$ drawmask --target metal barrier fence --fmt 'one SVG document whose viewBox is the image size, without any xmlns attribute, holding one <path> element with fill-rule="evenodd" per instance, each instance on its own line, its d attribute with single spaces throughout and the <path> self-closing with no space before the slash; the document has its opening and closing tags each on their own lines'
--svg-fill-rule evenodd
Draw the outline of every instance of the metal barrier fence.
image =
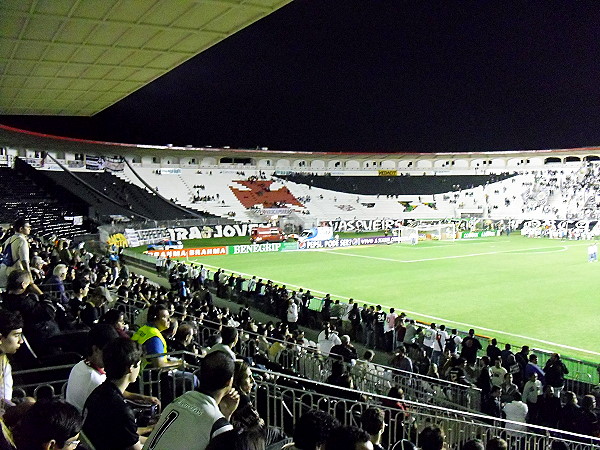
<svg viewBox="0 0 600 450">
<path fill-rule="evenodd" d="M 402 400 L 359 390 L 347 389 L 289 375 L 252 368 L 256 381 L 255 406 L 267 425 L 280 427 L 291 435 L 296 419 L 309 409 L 318 409 L 328 412 L 343 424 L 360 426 L 360 416 L 367 407 L 376 406 L 384 411 L 387 425 L 384 435 L 384 443 L 391 445 L 401 439 L 408 439 L 418 445 L 418 431 L 428 425 L 438 425 L 444 430 L 449 448 L 459 448 L 466 441 L 477 438 L 487 441 L 490 437 L 499 436 L 507 440 L 512 449 L 547 450 L 555 440 L 564 441 L 570 450 L 600 450 L 600 439 L 526 424 L 502 420 L 478 414 L 437 406 L 427 402 Z M 67 378 L 72 364 L 52 367 L 14 372 L 16 397 L 33 396 L 37 398 L 64 397 Z M 160 397 L 164 406 L 174 398 L 192 389 L 192 384 L 185 381 L 191 377 L 180 377 L 178 371 L 197 376 L 202 367 L 187 364 L 181 370 L 149 368 L 142 373 L 138 382 L 139 392 Z M 169 357 L 195 356 L 186 352 L 172 352 Z M 149 355 L 149 359 L 162 355 Z"/>
<path fill-rule="evenodd" d="M 559 440 L 565 442 L 571 450 L 600 449 L 600 440 L 589 437 L 521 423 L 500 420 L 472 413 L 456 411 L 427 404 L 401 400 L 340 388 L 336 388 L 341 394 L 335 395 L 290 386 L 292 381 L 302 384 L 303 380 L 286 375 L 269 373 L 274 380 L 260 380 L 257 375 L 257 386 L 254 402 L 257 409 L 268 425 L 280 427 L 290 433 L 296 419 L 309 409 L 318 409 L 327 412 L 338 419 L 342 424 L 360 426 L 360 416 L 366 408 L 376 406 L 384 411 L 387 426 L 384 432 L 384 445 L 390 445 L 402 439 L 409 439 L 419 446 L 418 431 L 429 425 L 438 425 L 445 431 L 448 448 L 460 448 L 463 443 L 471 439 L 479 438 L 485 442 L 492 437 L 499 436 L 507 440 L 512 449 L 545 450 L 551 448 L 552 442 Z M 402 402 L 403 409 L 385 404 Z M 314 383 L 327 390 L 331 387 Z M 258 374 L 266 372 L 255 370 Z M 360 395 L 365 399 L 359 400 Z"/>
<path fill-rule="evenodd" d="M 355 387 L 363 391 L 386 395 L 393 385 L 403 389 L 407 398 L 462 410 L 480 411 L 481 401 L 481 389 L 431 377 L 361 360 L 357 360 L 355 365 L 348 364 L 346 368 L 352 377 Z M 333 355 L 325 356 L 312 348 L 293 345 L 278 362 L 285 369 L 290 370 L 299 375 L 315 381 L 325 382 L 332 373 L 332 366 L 336 359 Z M 256 345 L 251 345 L 251 340 L 259 336 L 255 333 L 240 330 L 240 338 L 235 349 L 236 353 L 244 357 L 256 358 Z M 203 320 L 202 324 L 210 326 L 198 326 L 198 332 L 194 338 L 197 345 L 205 348 L 209 339 L 220 325 L 214 322 Z M 130 303 L 124 304 L 118 302 L 117 306 L 125 311 L 128 318 L 133 319 L 140 317 L 141 313 L 138 309 L 140 305 Z M 288 342 L 280 341 L 286 347 L 290 347 Z M 188 316 L 193 322 L 196 318 Z M 270 342 L 277 342 L 271 338 Z"/>
</svg>

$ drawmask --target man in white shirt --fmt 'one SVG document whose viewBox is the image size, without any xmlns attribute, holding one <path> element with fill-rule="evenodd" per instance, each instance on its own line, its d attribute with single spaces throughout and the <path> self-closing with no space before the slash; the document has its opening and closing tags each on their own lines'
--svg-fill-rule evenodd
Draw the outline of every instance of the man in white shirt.
<svg viewBox="0 0 600 450">
<path fill-rule="evenodd" d="M 392 351 L 393 341 L 393 337 L 395 326 L 395 321 L 398 316 L 395 312 L 395 308 L 391 308 L 389 313 L 386 317 L 384 328 L 384 335 L 385 339 L 386 351 Z"/>
<path fill-rule="evenodd" d="M 213 352 L 204 358 L 200 375 L 200 391 L 189 391 L 169 404 L 162 413 L 159 421 L 144 445 L 145 450 L 204 450 L 212 438 L 233 429 L 229 421 L 232 413 L 236 410 L 239 403 L 240 397 L 236 390 L 232 388 L 235 365 L 234 361 L 225 352 Z"/>
<path fill-rule="evenodd" d="M 113 326 L 105 324 L 100 324 L 93 327 L 90 331 L 88 335 L 87 355 L 85 359 L 76 364 L 71 370 L 67 384 L 65 400 L 82 412 L 84 408 L 86 400 L 93 391 L 106 380 L 106 374 L 104 370 L 103 353 L 103 348 L 109 343 L 120 337 Z M 126 399 L 142 403 L 147 403 L 160 404 L 160 401 L 155 397 L 146 396 L 125 391 L 123 395 Z"/>
<path fill-rule="evenodd" d="M 424 334 L 423 343 L 424 349 L 428 357 L 432 357 L 433 347 L 437 337 L 437 327 L 435 323 L 431 323 L 430 328 L 424 331 L 423 336 Z"/>
<path fill-rule="evenodd" d="M 503 360 L 499 357 L 494 361 L 494 365 L 491 369 L 491 377 L 492 385 L 497 386 L 501 386 L 504 382 L 504 376 L 508 373 L 506 369 L 501 365 Z"/>
<path fill-rule="evenodd" d="M 440 360 L 444 352 L 447 340 L 449 337 L 448 333 L 445 330 L 445 325 L 441 325 L 437 331 L 433 345 L 433 349 L 431 358 L 431 362 L 439 366 L 440 364 Z"/>
</svg>

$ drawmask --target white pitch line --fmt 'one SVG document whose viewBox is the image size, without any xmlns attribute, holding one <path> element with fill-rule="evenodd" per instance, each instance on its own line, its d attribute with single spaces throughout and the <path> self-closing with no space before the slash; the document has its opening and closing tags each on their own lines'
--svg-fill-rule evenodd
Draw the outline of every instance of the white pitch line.
<svg viewBox="0 0 600 450">
<path fill-rule="evenodd" d="M 589 354 L 600 357 L 600 353 L 588 350 L 544 340 L 522 335 L 514 334 L 476 325 L 451 320 L 402 309 L 405 313 L 416 316 L 447 324 L 454 324 L 462 327 L 480 330 L 509 337 L 514 337 L 522 339 L 528 342 L 536 342 L 557 347 Z M 280 285 L 285 285 L 289 287 L 307 289 L 305 286 L 300 286 L 291 284 L 281 281 L 271 279 L 267 277 L 262 277 L 273 282 Z M 358 303 L 373 305 L 379 305 L 376 303 L 352 297 Z M 227 270 L 230 272 L 245 276 L 251 277 L 255 275 L 237 271 Z M 328 292 L 310 289 L 311 293 L 324 294 Z M 350 297 L 332 294 L 335 297 L 342 299 L 349 300 Z M 214 269 L 221 268 L 218 266 L 203 264 L 205 266 Z M 380 305 L 384 308 L 392 308 L 387 305 Z M 393 307 L 398 310 L 402 308 Z"/>
<path fill-rule="evenodd" d="M 569 248 L 566 246 L 559 247 L 548 247 L 534 248 L 519 250 L 511 250 L 476 253 L 461 255 L 452 255 L 440 257 L 427 258 L 408 260 L 403 260 L 391 258 L 378 257 L 342 252 L 338 252 L 334 250 L 320 250 L 321 252 L 339 255 L 362 258 L 396 262 L 403 263 L 410 263 L 432 261 L 451 259 L 455 259 L 479 256 L 508 253 L 522 254 L 526 253 L 530 250 L 549 250 L 542 253 L 549 253 L 566 251 Z"/>
</svg>

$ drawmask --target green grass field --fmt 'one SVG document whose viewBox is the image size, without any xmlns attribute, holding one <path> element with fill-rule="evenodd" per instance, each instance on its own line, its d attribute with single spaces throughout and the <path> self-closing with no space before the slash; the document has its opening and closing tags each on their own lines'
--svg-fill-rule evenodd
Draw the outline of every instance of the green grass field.
<svg viewBox="0 0 600 450">
<path fill-rule="evenodd" d="M 448 242 L 425 242 L 415 246 L 400 244 L 326 250 L 234 255 L 196 258 L 208 267 L 218 267 L 287 285 L 291 289 L 302 287 L 318 294 L 328 293 L 337 298 L 356 298 L 360 303 L 367 302 L 395 308 L 417 319 L 437 322 L 463 329 L 475 328 L 479 334 L 495 337 L 501 342 L 529 345 L 534 348 L 553 350 L 589 361 L 600 361 L 600 341 L 595 334 L 598 324 L 598 293 L 600 286 L 600 263 L 587 263 L 587 242 L 531 239 L 514 234 L 510 236 Z M 186 248 L 196 246 L 186 241 Z"/>
</svg>

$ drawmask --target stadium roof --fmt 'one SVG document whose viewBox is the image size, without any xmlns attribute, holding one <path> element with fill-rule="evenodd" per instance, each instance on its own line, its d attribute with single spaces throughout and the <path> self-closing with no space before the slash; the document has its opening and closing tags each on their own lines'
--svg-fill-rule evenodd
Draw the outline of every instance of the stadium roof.
<svg viewBox="0 0 600 450">
<path fill-rule="evenodd" d="M 292 0 L 101 0 L 6 0 L 0 2 L 0 114 L 15 115 L 50 115 L 91 116 L 105 109 L 203 51 L 285 5 Z"/>
</svg>

